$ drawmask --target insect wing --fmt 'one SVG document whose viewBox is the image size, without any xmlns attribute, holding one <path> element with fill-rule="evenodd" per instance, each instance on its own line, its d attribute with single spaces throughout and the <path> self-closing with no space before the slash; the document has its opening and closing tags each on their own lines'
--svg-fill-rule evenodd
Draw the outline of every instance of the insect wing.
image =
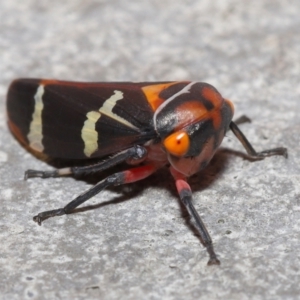
<svg viewBox="0 0 300 300">
<path fill-rule="evenodd" d="M 38 152 L 42 152 L 52 157 L 74 159 L 82 159 L 92 157 L 98 157 L 117 152 L 136 144 L 142 144 L 155 137 L 155 133 L 152 125 L 153 109 L 147 99 L 147 95 L 143 92 L 142 87 L 150 84 L 146 83 L 82 83 L 51 80 L 25 79 L 20 79 L 13 82 L 10 87 L 7 98 L 7 108 L 10 128 L 19 140 Z"/>
</svg>

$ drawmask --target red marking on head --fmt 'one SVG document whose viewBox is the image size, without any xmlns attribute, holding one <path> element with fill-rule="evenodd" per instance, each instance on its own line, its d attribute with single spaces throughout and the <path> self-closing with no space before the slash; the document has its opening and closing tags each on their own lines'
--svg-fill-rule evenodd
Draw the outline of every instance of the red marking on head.
<svg viewBox="0 0 300 300">
<path fill-rule="evenodd" d="M 175 128 L 177 130 L 182 128 L 193 123 L 199 122 L 207 114 L 207 110 L 201 102 L 195 100 L 191 100 L 183 103 L 176 108 L 176 110 L 177 118 L 178 122 Z"/>
<path fill-rule="evenodd" d="M 202 90 L 202 94 L 204 98 L 205 98 L 209 101 L 215 106 L 213 107 L 220 107 L 222 105 L 223 99 L 221 95 L 216 91 L 213 89 L 208 87 L 204 87 Z"/>
<path fill-rule="evenodd" d="M 213 122 L 214 129 L 217 130 L 219 129 L 222 121 L 222 117 L 220 113 L 220 110 L 215 110 L 211 113 L 211 117 Z"/>
</svg>

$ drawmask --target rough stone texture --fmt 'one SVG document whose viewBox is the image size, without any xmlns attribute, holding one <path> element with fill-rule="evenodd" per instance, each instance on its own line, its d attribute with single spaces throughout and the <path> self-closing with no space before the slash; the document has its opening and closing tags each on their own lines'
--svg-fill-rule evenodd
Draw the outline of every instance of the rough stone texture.
<svg viewBox="0 0 300 300">
<path fill-rule="evenodd" d="M 300 69 L 300 2 L 296 0 L 287 1 L 269 0 L 247 2 L 235 0 L 141 1 L 92 1 L 74 0 L 70 1 L 4 0 L 0 2 L 0 192 L 1 205 L 0 216 L 0 299 L 7 299 L 268 299 L 297 299 L 300 291 L 300 161 L 299 157 Z M 12 138 L 5 121 L 5 95 L 10 81 L 17 77 L 45 77 L 75 80 L 110 81 L 114 80 L 139 81 L 187 79 L 205 81 L 215 85 L 224 96 L 234 100 L 237 115 L 248 114 L 253 123 L 240 126 L 257 150 L 284 145 L 289 148 L 289 159 L 273 157 L 257 162 L 250 162 L 227 151 L 220 151 L 206 170 L 190 179 L 195 205 L 210 231 L 222 266 L 207 267 L 207 252 L 192 231 L 178 201 L 174 186 L 167 171 L 163 170 L 125 193 L 120 189 L 107 190 L 90 200 L 89 204 L 98 205 L 96 209 L 48 220 L 40 228 L 32 220 L 32 216 L 41 211 L 61 206 L 90 186 L 94 180 L 76 180 L 72 178 L 22 181 L 25 169 L 51 169 L 51 167 L 28 153 Z M 230 132 L 224 142 L 224 147 L 245 151 Z"/>
</svg>

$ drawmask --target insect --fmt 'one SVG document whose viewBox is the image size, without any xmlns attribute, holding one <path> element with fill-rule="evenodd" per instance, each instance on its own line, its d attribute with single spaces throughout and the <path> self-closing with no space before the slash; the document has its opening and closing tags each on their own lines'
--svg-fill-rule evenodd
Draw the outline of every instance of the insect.
<svg viewBox="0 0 300 300">
<path fill-rule="evenodd" d="M 223 98 L 214 87 L 206 83 L 189 81 L 141 83 L 120 82 L 104 83 L 86 83 L 38 79 L 18 79 L 13 82 L 9 88 L 7 100 L 8 124 L 12 132 L 20 142 L 35 151 L 45 154 L 49 157 L 63 159 L 86 160 L 94 158 L 107 158 L 95 164 L 84 166 L 62 168 L 51 171 L 26 170 L 25 179 L 36 177 L 45 178 L 72 175 L 76 176 L 93 172 L 100 172 L 124 162 L 133 166 L 129 169 L 109 176 L 73 200 L 64 207 L 39 213 L 32 219 L 40 225 L 47 218 L 72 213 L 74 209 L 107 187 L 135 182 L 145 178 L 164 166 L 168 166 L 175 182 L 179 197 L 186 209 L 209 255 L 208 265 L 221 264 L 214 250 L 211 238 L 192 202 L 192 192 L 186 178 L 205 168 L 221 143 L 226 132 L 230 129 L 242 144 L 248 155 L 255 159 L 262 159 L 268 156 L 279 155 L 287 157 L 287 148 L 277 148 L 256 152 L 232 118 L 234 113 L 234 105 L 228 100 Z"/>
</svg>

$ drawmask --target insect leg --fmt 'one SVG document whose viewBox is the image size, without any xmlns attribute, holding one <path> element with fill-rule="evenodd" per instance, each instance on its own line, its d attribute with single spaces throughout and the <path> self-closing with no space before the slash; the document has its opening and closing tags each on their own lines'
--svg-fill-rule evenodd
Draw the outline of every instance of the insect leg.
<svg viewBox="0 0 300 300">
<path fill-rule="evenodd" d="M 53 171 L 28 170 L 25 173 L 24 179 L 32 178 L 37 177 L 43 178 L 58 177 L 69 175 L 74 175 L 76 176 L 88 173 L 100 172 L 112 167 L 125 161 L 130 159 L 135 160 L 143 160 L 147 155 L 147 150 L 142 146 L 137 145 L 117 154 L 114 156 L 106 160 L 93 165 L 86 166 L 80 167 L 69 167 L 65 168 L 57 169 Z"/>
<path fill-rule="evenodd" d="M 210 265 L 219 265 L 220 263 L 214 251 L 213 244 L 210 236 L 204 224 L 196 210 L 192 202 L 192 192 L 190 187 L 186 180 L 185 176 L 180 173 L 171 167 L 170 169 L 171 173 L 175 180 L 177 190 L 181 201 L 187 210 L 191 218 L 192 218 L 193 224 L 200 236 L 201 240 L 203 244 L 206 248 L 210 258 L 207 264 Z"/>
<path fill-rule="evenodd" d="M 287 148 L 282 147 L 265 150 L 260 152 L 256 152 L 255 150 L 242 132 L 236 124 L 232 121 L 229 126 L 231 130 L 232 130 L 234 134 L 242 144 L 249 156 L 250 156 L 257 159 L 262 159 L 269 156 L 280 155 L 284 156 L 286 158 L 288 157 Z"/>
<path fill-rule="evenodd" d="M 53 210 L 51 210 L 39 213 L 38 215 L 33 217 L 34 221 L 41 225 L 42 221 L 51 217 L 64 215 L 65 214 L 70 214 L 77 207 L 92 197 L 100 192 L 107 187 L 111 186 L 115 186 L 129 183 L 141 180 L 149 176 L 156 171 L 156 167 L 152 165 L 146 165 L 127 170 L 122 172 L 119 172 L 109 176 L 105 179 L 101 181 L 91 188 L 80 195 L 65 206 L 65 207 Z"/>
</svg>

